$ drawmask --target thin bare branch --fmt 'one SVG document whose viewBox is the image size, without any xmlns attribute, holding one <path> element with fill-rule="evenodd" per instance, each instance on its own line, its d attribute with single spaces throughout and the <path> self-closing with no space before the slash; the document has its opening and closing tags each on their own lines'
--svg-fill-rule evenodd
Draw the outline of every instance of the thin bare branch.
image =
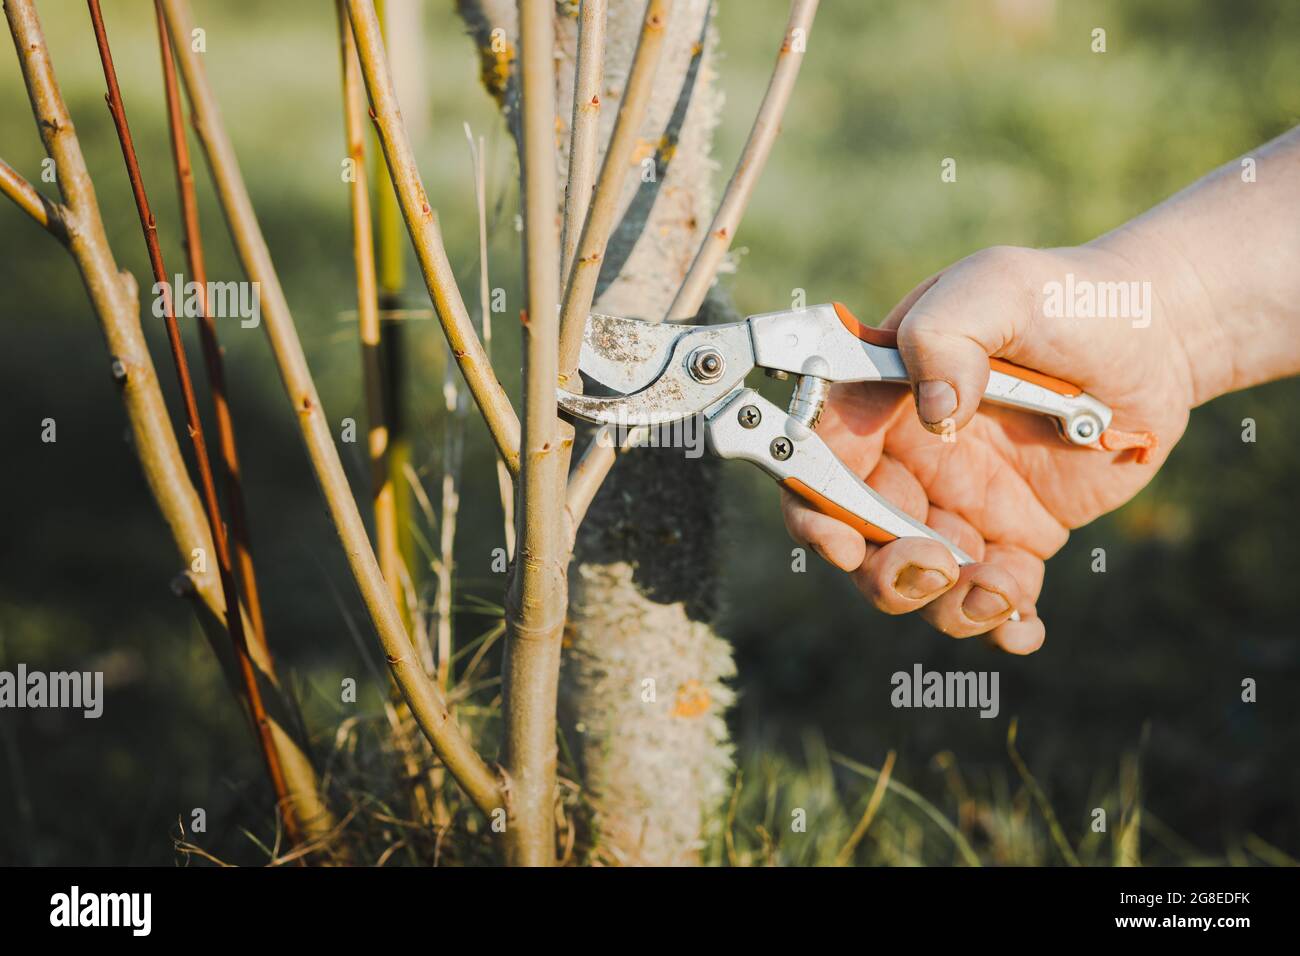
<svg viewBox="0 0 1300 956">
<path fill-rule="evenodd" d="M 157 236 L 156 223 L 149 204 L 124 107 L 99 2 L 88 0 L 88 7 L 108 91 L 107 100 L 121 148 L 156 284 L 163 290 L 164 323 L 179 383 L 200 480 L 200 487 L 207 518 L 215 546 L 222 596 L 227 606 L 238 607 L 239 595 L 225 525 L 222 518 L 204 433 L 186 355 L 174 309 L 168 277 Z M 303 839 L 294 813 L 288 811 L 288 792 L 270 726 L 240 614 L 228 614 L 226 623 L 236 652 L 238 666 L 254 726 L 290 842 L 296 845 Z"/>
<path fill-rule="evenodd" d="M 747 141 L 711 225 L 686 277 L 667 313 L 668 321 L 686 320 L 698 314 L 723 258 L 730 246 L 779 133 L 782 120 L 801 66 L 819 0 L 792 0 L 790 15 L 774 69 Z"/>
<path fill-rule="evenodd" d="M 580 8 L 575 71 L 568 174 L 566 185 L 562 234 L 562 283 L 566 281 L 572 265 L 594 185 L 599 144 L 598 135 L 601 103 L 599 93 L 603 81 L 607 0 L 582 0 Z"/>
<path fill-rule="evenodd" d="M 416 160 L 402 122 L 397 97 L 387 63 L 381 31 L 372 0 L 347 0 L 367 92 L 387 164 L 424 278 L 448 342 L 499 451 L 513 475 L 519 468 L 519 420 L 490 364 L 466 308 L 444 248 L 438 223 L 422 184 Z"/>
<path fill-rule="evenodd" d="M 561 640 L 567 600 L 566 575 L 568 552 L 558 502 L 563 495 L 565 458 L 560 447 L 555 388 L 558 362 L 559 239 L 556 227 L 554 65 L 554 0 L 519 0 L 522 127 L 522 165 L 527 312 L 524 324 L 524 397 L 523 448 L 520 484 L 519 548 L 506 606 L 508 630 L 503 696 L 505 724 L 503 759 L 511 785 L 512 817 L 506 833 L 507 860 L 520 865 L 553 865 L 555 861 L 556 716 Z"/>
<path fill-rule="evenodd" d="M 262 674 L 269 675 L 272 693 L 278 693 L 273 659 L 267 638 L 259 588 L 251 548 L 251 541 L 233 421 L 229 407 L 222 354 L 215 323 L 208 306 L 206 265 L 198 217 L 198 205 L 174 59 L 160 5 L 155 1 L 171 142 L 181 201 L 184 241 L 192 280 L 198 286 L 201 304 L 200 339 L 213 400 L 230 518 L 231 539 L 248 622 L 246 629 L 250 656 Z M 304 834 L 312 846 L 329 837 L 335 827 L 333 815 L 326 808 L 314 768 L 297 744 L 272 716 L 269 727 L 288 793 L 282 801 L 282 811 L 295 817 L 295 829 Z"/>
<path fill-rule="evenodd" d="M 734 236 L 775 142 L 802 60 L 819 0 L 792 0 L 791 11 L 775 67 L 749 136 L 708 233 L 667 313 L 669 320 L 689 319 L 698 313 Z M 567 505 L 571 527 L 575 535 L 588 507 L 616 460 L 617 450 L 607 441 L 602 447 L 594 437 L 583 452 L 580 462 L 583 472 L 571 474 Z M 575 364 L 581 345 L 581 327 L 578 323 L 578 331 L 572 334 L 575 341 L 569 343 Z M 566 354 L 562 328 L 562 362 Z"/>
<path fill-rule="evenodd" d="M 410 498 L 401 466 L 407 463 L 409 448 L 391 429 L 392 421 L 400 419 L 401 375 L 386 376 L 386 372 L 400 369 L 402 360 L 392 325 L 385 336 L 381 322 L 381 304 L 365 153 L 366 104 L 351 26 L 342 0 L 336 0 L 336 10 L 340 40 L 346 145 L 351 166 L 350 202 L 362 372 L 367 419 L 367 447 L 377 554 L 381 570 L 426 673 L 433 673 L 432 650 L 418 614 L 418 600 L 403 549 L 402 502 Z M 420 770 L 416 742 L 410 735 L 409 710 L 394 680 L 389 682 L 392 701 L 385 701 L 395 741 L 411 786 L 413 810 L 423 820 L 432 821 L 432 800 Z M 379 244 L 385 279 L 394 283 L 389 298 L 395 300 L 402 283 L 401 226 L 382 160 L 377 163 L 381 228 L 390 227 Z M 384 202 L 390 207 L 391 223 L 385 221 Z"/>
<path fill-rule="evenodd" d="M 432 650 L 419 603 L 420 578 L 423 567 L 415 541 L 415 511 L 406 472 L 412 460 L 408 381 L 411 358 L 407 326 L 394 317 L 402 305 L 405 288 L 405 251 L 408 239 L 377 131 L 372 128 L 374 197 L 377 207 L 375 252 L 378 269 L 383 411 L 388 435 L 387 468 L 393 496 L 398 554 L 405 600 L 398 605 L 424 662 L 432 669 Z M 407 134 L 418 143 L 429 112 L 429 82 L 425 75 L 422 21 L 424 0 L 385 0 L 377 5 L 394 83 L 405 112 Z M 429 317 L 436 317 L 431 307 Z"/>
<path fill-rule="evenodd" d="M 198 205 L 175 65 L 160 5 L 155 1 L 169 129 L 179 193 L 184 236 L 183 246 L 186 252 L 191 279 L 197 287 L 202 314 L 199 323 L 201 345 L 214 406 L 227 500 L 230 510 L 231 539 L 243 598 L 252 628 L 247 632 L 256 657 L 262 656 L 269 666 L 272 659 L 267 640 L 259 590 L 253 561 L 235 432 L 229 405 L 222 353 L 208 300 L 206 263 L 198 217 Z"/>
<path fill-rule="evenodd" d="M 648 0 L 638 43 L 626 83 L 620 108 L 577 246 L 577 252 L 565 287 L 560 322 L 560 385 L 566 385 L 573 376 L 577 366 L 585 323 L 592 303 L 605 251 L 622 193 L 628 167 L 631 161 L 652 91 L 673 0 Z"/>
<path fill-rule="evenodd" d="M 188 42 L 193 23 L 186 0 L 164 0 L 165 14 L 190 100 L 196 127 L 239 258 L 250 279 L 260 284 L 263 320 L 285 388 L 297 415 L 302 437 L 331 518 L 347 556 L 351 570 L 397 682 L 407 700 L 415 719 L 452 775 L 482 812 L 489 815 L 503 804 L 500 784 L 492 771 L 476 753 L 448 711 L 445 700 L 424 671 L 403 626 L 398 608 L 383 578 L 350 490 L 285 298 L 203 66 Z"/>
<path fill-rule="evenodd" d="M 7 196 L 25 213 L 39 225 L 61 240 L 66 239 L 66 230 L 61 209 L 58 205 L 44 197 L 37 189 L 11 166 L 0 159 L 0 192 Z"/>
<path fill-rule="evenodd" d="M 618 430 L 611 426 L 602 426 L 591 439 L 576 465 L 570 471 L 567 484 L 565 510 L 570 548 L 572 548 L 577 532 L 596 494 L 619 456 L 639 442 L 646 431 L 641 427 L 625 431 L 620 445 Z"/>
<path fill-rule="evenodd" d="M 388 459 L 389 436 L 384 399 L 383 365 L 381 354 L 379 300 L 372 221 L 365 160 L 366 106 L 352 32 L 342 0 L 337 0 L 337 9 L 340 38 L 346 143 L 351 176 L 349 190 L 352 224 L 353 252 L 358 308 L 358 325 L 362 356 L 362 375 L 368 426 L 367 444 L 377 552 L 381 571 L 400 610 L 405 605 L 402 559 L 399 549 L 395 492 Z"/>
<path fill-rule="evenodd" d="M 195 555 L 213 553 L 213 543 L 203 508 L 185 467 L 142 330 L 136 282 L 129 273 L 118 270 L 105 233 L 94 190 L 66 104 L 62 97 L 32 0 L 6 0 L 5 10 L 40 134 L 49 157 L 54 160 L 68 234 L 67 247 L 81 275 L 103 333 L 132 434 L 132 445 L 151 493 L 187 569 L 172 585 L 178 594 L 193 597 L 196 616 L 206 635 L 218 628 L 225 641 L 227 611 L 215 567 L 196 571 Z M 254 645 L 252 653 L 272 709 L 270 716 L 273 735 L 292 793 L 293 806 L 312 836 L 332 829 L 334 819 L 321 798 L 309 758 L 292 730 L 292 719 L 270 663 Z M 223 643 L 213 640 L 212 646 L 223 664 Z M 237 679 L 231 687 L 243 696 Z"/>
</svg>

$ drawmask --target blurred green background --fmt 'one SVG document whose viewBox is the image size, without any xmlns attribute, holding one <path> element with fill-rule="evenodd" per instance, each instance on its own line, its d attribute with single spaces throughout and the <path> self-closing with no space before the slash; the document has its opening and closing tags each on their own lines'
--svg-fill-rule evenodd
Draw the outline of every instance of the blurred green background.
<svg viewBox="0 0 1300 956">
<path fill-rule="evenodd" d="M 1125 509 L 1080 531 L 1052 562 L 1039 609 L 1050 629 L 1046 648 L 1026 660 L 998 656 L 867 609 L 844 578 L 817 563 L 795 576 L 772 485 L 742 466 L 725 469 L 729 532 L 721 563 L 727 611 L 721 627 L 737 646 L 739 702 L 731 718 L 747 780 L 734 812 L 741 854 L 787 802 L 834 799 L 851 827 L 870 783 L 828 767 L 826 748 L 876 768 L 896 749 L 895 776 L 957 821 L 992 861 L 1057 862 L 1005 747 L 1009 720 L 1019 718 L 1019 747 L 1072 843 L 1085 837 L 1092 807 L 1113 805 L 1123 765 L 1140 766 L 1144 861 L 1273 862 L 1300 855 L 1300 590 L 1293 582 L 1300 558 L 1293 490 L 1300 463 L 1295 419 L 1300 383 L 1285 381 L 1203 407 L 1157 481 Z M 812 301 L 845 300 L 861 316 L 881 315 L 919 279 L 987 244 L 1058 245 L 1087 241 L 1300 120 L 1300 6 L 1290 0 L 1091 2 L 1040 0 L 824 0 L 782 136 L 738 237 L 739 273 L 723 280 L 742 313 L 782 308 L 797 287 Z M 8 203 L 0 204 L 0 508 L 0 668 L 104 669 L 109 689 L 104 717 L 92 722 L 62 711 L 0 712 L 0 863 L 169 863 L 179 816 L 207 809 L 206 846 L 227 859 L 255 863 L 259 854 L 241 828 L 266 837 L 265 788 L 255 751 L 188 608 L 166 589 L 179 564 L 124 439 L 125 421 L 86 295 L 69 258 Z M 207 64 L 330 418 L 363 418 L 353 296 L 335 22 L 331 3 L 194 2 L 208 37 Z M 345 716 L 335 690 L 344 675 L 365 684 L 362 711 L 378 712 L 377 647 L 348 631 L 363 616 L 325 516 L 261 330 L 223 329 L 270 640 L 324 752 Z M 513 152 L 450 2 L 430 3 L 425 15 L 432 116 L 417 153 L 470 301 L 477 259 L 465 121 L 488 138 L 492 284 L 518 290 Z M 142 279 L 149 275 L 83 3 L 47 0 L 38 6 L 120 264 Z M 105 5 L 108 28 L 170 271 L 182 268 L 151 3 L 117 0 Z M 748 131 L 786 14 L 786 0 L 719 0 L 720 82 L 728 100 L 715 148 L 722 183 Z M 469 434 L 458 558 L 460 600 L 501 598 L 488 561 L 501 536 L 491 452 L 479 427 Z M 918 662 L 931 669 L 1000 669 L 1002 713 L 992 721 L 964 711 L 895 711 L 888 705 L 889 674 Z M 422 473 L 439 475 L 441 335 L 428 322 L 412 324 L 412 415 Z M 43 156 L 10 42 L 0 43 L 0 155 L 35 182 Z M 917 845 L 900 857 L 870 835 L 859 860 L 950 863 L 954 850 L 903 811 L 877 826 Z M 198 178 L 212 278 L 241 279 L 201 164 Z M 505 383 L 518 394 L 514 323 L 501 322 L 497 334 Z M 161 380 L 179 410 L 160 325 L 146 320 Z M 343 453 L 359 494 L 365 474 L 356 444 Z M 57 419 L 58 443 L 40 443 L 40 420 Z M 958 182 L 939 182 L 943 158 L 957 158 Z M 1258 703 L 1240 702 L 1244 677 L 1259 681 Z M 1095 547 L 1106 548 L 1107 573 L 1090 572 Z M 1258 422 L 1258 442 L 1240 441 L 1245 417 Z M 1107 53 L 1090 50 L 1095 27 L 1106 29 Z M 1006 832 L 1023 824 L 1025 846 L 1013 851 Z M 457 628 L 477 634 L 483 617 L 464 615 Z M 792 848 L 780 860 L 812 862 Z"/>
</svg>

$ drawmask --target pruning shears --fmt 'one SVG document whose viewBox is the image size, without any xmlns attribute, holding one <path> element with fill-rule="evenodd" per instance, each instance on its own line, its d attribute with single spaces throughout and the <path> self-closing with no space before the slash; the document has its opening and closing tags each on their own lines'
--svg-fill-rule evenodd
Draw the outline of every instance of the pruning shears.
<svg viewBox="0 0 1300 956">
<path fill-rule="evenodd" d="M 563 412 L 585 421 L 628 429 L 660 426 L 698 415 L 703 417 L 706 446 L 716 456 L 752 462 L 816 510 L 849 525 L 869 541 L 884 544 L 901 537 L 925 537 L 942 543 L 961 566 L 974 560 L 952 542 L 883 499 L 837 458 L 815 431 L 832 383 L 909 382 L 893 331 L 864 326 L 840 303 L 749 316 L 741 322 L 718 325 L 655 324 L 633 319 L 592 313 L 586 324 L 579 371 L 614 394 L 590 395 L 558 389 L 558 404 Z M 1068 382 L 993 357 L 984 401 L 1053 418 L 1065 443 L 1106 450 L 1138 448 L 1140 461 L 1153 442 L 1152 437 L 1111 430 L 1112 409 Z M 745 385 L 746 376 L 757 367 L 780 379 L 796 376 L 789 407 L 785 411 Z"/>
</svg>

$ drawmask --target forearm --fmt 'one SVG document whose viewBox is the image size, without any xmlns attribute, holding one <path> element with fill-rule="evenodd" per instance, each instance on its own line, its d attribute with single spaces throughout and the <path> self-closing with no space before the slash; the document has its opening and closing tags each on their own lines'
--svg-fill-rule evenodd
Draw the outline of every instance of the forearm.
<svg viewBox="0 0 1300 956">
<path fill-rule="evenodd" d="M 1193 404 L 1200 404 L 1221 394 L 1300 372 L 1300 131 L 1299 127 L 1246 155 L 1254 161 L 1254 182 L 1243 178 L 1243 158 L 1232 161 L 1136 219 L 1095 241 L 1092 246 L 1114 252 L 1146 274 L 1187 355 Z"/>
</svg>

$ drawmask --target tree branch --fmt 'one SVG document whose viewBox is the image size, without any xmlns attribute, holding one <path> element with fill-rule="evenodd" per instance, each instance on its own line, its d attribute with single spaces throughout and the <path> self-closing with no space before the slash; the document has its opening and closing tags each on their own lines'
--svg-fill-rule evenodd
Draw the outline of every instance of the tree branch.
<svg viewBox="0 0 1300 956">
<path fill-rule="evenodd" d="M 565 513 L 568 526 L 568 545 L 572 548 L 577 532 L 597 492 L 619 455 L 634 446 L 644 432 L 641 428 L 631 429 L 624 434 L 622 445 L 618 439 L 618 430 L 612 426 L 604 425 L 593 436 L 579 460 L 569 473 L 566 491 Z"/>
<path fill-rule="evenodd" d="M 382 35 L 372 0 L 346 0 L 375 123 L 388 166 L 426 284 L 451 349 L 503 459 L 514 475 L 519 471 L 519 421 L 486 356 L 464 302 L 445 250 L 435 214 L 430 206 L 402 120 L 383 45 Z"/>
<path fill-rule="evenodd" d="M 376 131 L 372 131 L 374 219 L 380 329 L 379 333 L 383 412 L 387 435 L 387 479 L 392 491 L 399 574 L 403 597 L 398 607 L 425 663 L 432 664 L 429 636 L 420 615 L 418 594 L 423 563 L 418 554 L 413 533 L 415 523 L 412 490 L 406 474 L 410 468 L 412 445 L 409 427 L 407 378 L 411 359 L 407 325 L 397 318 L 405 286 L 406 229 Z M 394 37 L 388 48 L 394 82 L 400 99 L 417 118 L 407 126 L 408 134 L 418 138 L 417 130 L 423 126 L 428 112 L 428 82 L 421 69 L 422 49 L 421 11 L 425 0 L 388 0 L 377 5 L 385 41 Z M 367 110 L 364 88 L 360 86 L 363 117 Z M 381 567 L 385 567 L 385 555 L 380 551 Z"/>
<path fill-rule="evenodd" d="M 27 215 L 61 241 L 66 241 L 66 230 L 63 220 L 63 212 L 59 206 L 45 197 L 28 181 L 11 166 L 0 159 L 0 192 L 7 196 Z"/>
<path fill-rule="evenodd" d="M 819 0 L 792 0 L 790 15 L 774 69 L 748 138 L 708 232 L 667 314 L 668 321 L 686 320 L 698 314 L 723 258 L 730 246 L 779 133 L 782 119 L 799 72 Z"/>
<path fill-rule="evenodd" d="M 558 358 L 559 242 L 555 223 L 554 0 L 519 0 L 522 120 L 522 190 L 524 206 L 527 311 L 524 323 L 524 411 L 518 550 L 507 603 L 508 631 L 504 688 L 505 718 L 504 760 L 513 800 L 506 841 L 508 862 L 523 865 L 554 865 L 555 857 L 556 714 L 562 630 L 567 599 L 566 576 L 568 553 L 559 506 L 565 479 L 555 392 Z"/>
<path fill-rule="evenodd" d="M 244 601 L 247 609 L 253 644 L 269 664 L 271 659 L 253 561 L 233 420 L 230 412 L 222 352 L 208 300 L 206 263 L 198 217 L 198 205 L 174 60 L 160 4 L 155 0 L 155 9 L 162 61 L 169 130 L 177 179 L 184 233 L 183 243 L 192 280 L 197 286 L 201 305 L 200 338 L 212 395 L 231 519 L 231 533 Z"/>
<path fill-rule="evenodd" d="M 601 100 L 599 94 L 603 78 L 607 0 L 582 0 L 580 9 L 571 122 L 571 139 L 565 196 L 562 241 L 562 281 L 566 281 L 574 260 L 582 226 L 585 221 L 595 180 Z"/>
<path fill-rule="evenodd" d="M 699 311 L 739 225 L 774 144 L 798 73 L 819 0 L 792 0 L 791 10 L 775 67 L 746 144 L 704 241 L 667 314 L 671 321 L 694 317 Z M 582 475 L 571 475 L 566 505 L 574 535 L 592 500 L 615 463 L 619 450 L 612 441 L 599 442 L 597 436 L 591 439 L 580 460 Z M 581 333 L 576 333 L 574 362 L 581 345 Z"/>
<path fill-rule="evenodd" d="M 86 287 L 89 299 L 103 334 L 132 434 L 132 445 L 151 494 L 169 530 L 180 557 L 188 567 L 173 586 L 178 593 L 195 597 L 194 608 L 206 634 L 214 623 L 226 634 L 226 608 L 215 570 L 194 571 L 195 553 L 213 554 L 213 544 L 203 510 L 182 459 L 140 323 L 136 283 L 129 273 L 119 272 L 106 237 L 93 186 L 51 62 L 32 0 L 6 0 L 5 11 L 37 124 L 48 155 L 54 160 L 63 204 L 60 208 L 67 231 L 66 244 Z M 313 838 L 333 830 L 333 819 L 319 793 L 310 760 L 292 730 L 292 713 L 282 698 L 271 663 L 252 648 L 265 695 L 271 702 L 270 722 L 280 758 L 293 791 L 294 807 Z M 222 660 L 222 646 L 213 644 L 218 660 Z"/>
<path fill-rule="evenodd" d="M 346 146 L 352 177 L 349 188 L 359 332 L 362 354 L 362 375 L 367 415 L 371 489 L 379 567 L 400 610 L 405 602 L 402 559 L 399 548 L 395 490 L 388 459 L 389 432 L 386 421 L 380 335 L 379 299 L 372 221 L 365 158 L 365 102 L 355 44 L 342 0 L 336 3 L 340 36 Z"/>
<path fill-rule="evenodd" d="M 221 516 L 214 479 L 196 397 L 170 291 L 169 279 L 162 257 L 154 216 L 151 210 L 128 123 L 100 7 L 99 0 L 88 0 L 88 7 L 107 87 L 107 100 L 129 178 L 155 282 L 163 291 L 164 323 L 180 387 L 200 480 L 203 503 L 216 550 L 219 582 L 226 606 L 238 607 L 239 596 L 225 525 Z M 254 726 L 290 844 L 297 845 L 303 840 L 295 814 L 289 810 L 288 793 L 247 642 L 241 614 L 229 614 L 226 623 L 236 653 L 238 666 Z"/>
<path fill-rule="evenodd" d="M 651 94 L 673 0 L 648 0 L 637 47 L 626 83 L 620 108 L 577 246 L 577 253 L 567 280 L 560 317 L 559 381 L 562 387 L 573 377 L 578 362 L 584 327 L 592 304 L 601 266 L 626 176 Z"/>
<path fill-rule="evenodd" d="M 498 779 L 471 746 L 448 711 L 445 700 L 420 665 L 402 623 L 396 603 L 383 578 L 348 484 L 286 301 L 201 61 L 188 44 L 192 22 L 185 0 L 164 0 L 165 14 L 190 100 L 196 126 L 238 254 L 250 279 L 260 284 L 264 323 L 283 382 L 297 415 L 302 436 L 331 518 L 347 556 L 351 570 L 397 682 L 407 700 L 416 721 L 454 777 L 481 811 L 489 815 L 504 804 Z"/>
</svg>

